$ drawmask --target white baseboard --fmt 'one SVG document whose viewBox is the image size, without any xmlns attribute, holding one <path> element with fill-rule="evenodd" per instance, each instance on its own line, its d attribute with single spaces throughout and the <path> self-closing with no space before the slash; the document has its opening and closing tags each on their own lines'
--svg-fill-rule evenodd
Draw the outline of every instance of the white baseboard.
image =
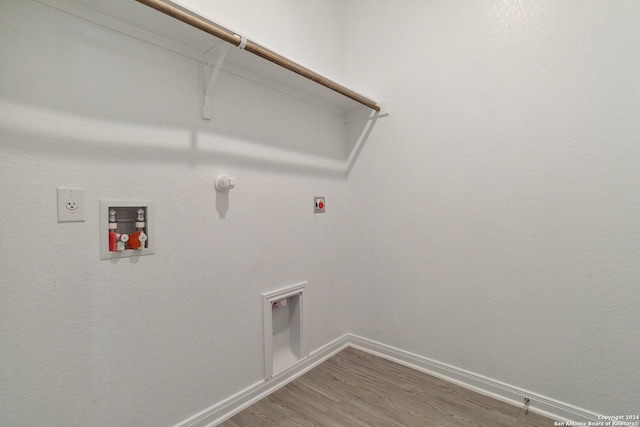
<svg viewBox="0 0 640 427">
<path fill-rule="evenodd" d="M 599 414 L 517 387 L 453 366 L 364 338 L 349 334 L 348 342 L 351 347 L 373 354 L 461 386 L 479 393 L 513 405 L 524 408 L 524 397 L 530 398 L 529 410 L 557 421 L 574 421 L 578 422 L 601 421 L 598 417 Z"/>
<path fill-rule="evenodd" d="M 173 427 L 211 427 L 219 424 L 244 409 L 297 378 L 347 347 L 352 347 L 437 377 L 490 397 L 523 408 L 525 396 L 530 399 L 529 410 L 557 421 L 572 421 L 579 422 L 598 421 L 599 414 L 517 387 L 462 369 L 352 334 L 346 334 L 315 351 L 288 369 L 265 381 L 261 381 L 177 424 Z"/>
<path fill-rule="evenodd" d="M 307 357 L 301 360 L 289 368 L 275 375 L 268 380 L 260 381 L 222 401 L 175 425 L 174 427 L 211 427 L 219 424 L 268 395 L 289 383 L 344 349 L 348 346 L 348 334 L 337 339 L 314 351 Z"/>
</svg>

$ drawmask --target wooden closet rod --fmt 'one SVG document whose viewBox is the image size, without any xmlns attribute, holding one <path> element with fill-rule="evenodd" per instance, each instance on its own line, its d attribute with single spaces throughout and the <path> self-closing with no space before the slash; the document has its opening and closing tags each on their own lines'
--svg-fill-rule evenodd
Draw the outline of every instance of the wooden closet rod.
<svg viewBox="0 0 640 427">
<path fill-rule="evenodd" d="M 245 50 L 302 76 L 345 96 L 378 112 L 380 111 L 380 107 L 373 101 L 352 91 L 347 88 L 332 81 L 261 46 L 255 43 L 250 40 L 246 40 Z M 241 37 L 234 33 L 216 26 L 199 18 L 170 5 L 160 0 L 136 0 L 136 1 L 183 22 L 198 29 L 236 46 L 240 46 L 243 41 Z"/>
</svg>

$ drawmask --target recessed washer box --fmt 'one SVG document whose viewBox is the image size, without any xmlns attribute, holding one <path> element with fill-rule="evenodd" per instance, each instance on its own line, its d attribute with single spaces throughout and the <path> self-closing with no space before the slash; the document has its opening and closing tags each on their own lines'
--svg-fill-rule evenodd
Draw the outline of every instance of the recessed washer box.
<svg viewBox="0 0 640 427">
<path fill-rule="evenodd" d="M 303 291 L 308 283 L 305 282 L 285 288 L 262 294 L 263 298 L 264 332 L 264 371 L 266 380 L 292 367 L 307 357 L 304 341 L 303 324 Z"/>
<path fill-rule="evenodd" d="M 153 200 L 99 200 L 99 210 L 100 256 L 101 260 L 155 254 L 155 204 Z"/>
</svg>

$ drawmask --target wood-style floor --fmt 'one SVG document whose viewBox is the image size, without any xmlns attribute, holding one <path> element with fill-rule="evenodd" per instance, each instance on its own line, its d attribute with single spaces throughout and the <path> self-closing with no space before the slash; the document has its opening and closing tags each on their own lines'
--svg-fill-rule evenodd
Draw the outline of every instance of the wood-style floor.
<svg viewBox="0 0 640 427">
<path fill-rule="evenodd" d="M 319 426 L 398 427 L 416 426 L 469 427 L 485 426 L 498 427 L 543 427 L 554 426 L 552 420 L 510 405 L 420 372 L 352 348 L 348 348 L 329 359 L 309 372 L 222 423 L 222 427 L 254 427 L 268 426 L 291 427 Z"/>
</svg>

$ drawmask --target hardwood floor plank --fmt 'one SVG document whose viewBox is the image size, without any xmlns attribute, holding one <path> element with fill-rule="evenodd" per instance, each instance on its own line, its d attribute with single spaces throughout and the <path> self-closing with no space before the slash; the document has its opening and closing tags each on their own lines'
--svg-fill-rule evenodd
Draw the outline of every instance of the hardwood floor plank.
<svg viewBox="0 0 640 427">
<path fill-rule="evenodd" d="M 347 348 L 297 379 L 219 425 L 225 427 L 277 426 L 282 427 L 370 427 L 374 426 L 395 427 L 420 426 L 464 427 L 516 427 L 545 427 L 553 425 L 553 420 L 531 413 L 525 415 L 524 409 L 515 407 L 415 370 L 352 348 Z"/>
</svg>

